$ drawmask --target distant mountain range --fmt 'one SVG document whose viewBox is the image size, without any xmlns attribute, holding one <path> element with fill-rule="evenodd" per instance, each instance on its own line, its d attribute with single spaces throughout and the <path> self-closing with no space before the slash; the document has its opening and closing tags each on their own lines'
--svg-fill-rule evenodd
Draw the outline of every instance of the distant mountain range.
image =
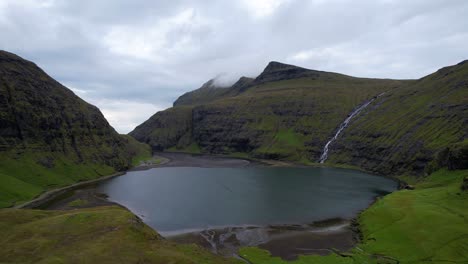
<svg viewBox="0 0 468 264">
<path fill-rule="evenodd" d="M 174 103 L 173 107 L 155 114 L 129 134 L 138 140 L 149 144 L 156 150 L 225 154 L 234 156 L 295 161 L 306 164 L 317 162 L 324 146 L 337 130 L 340 125 L 353 110 L 368 100 L 384 92 L 386 93 L 376 100 L 353 120 L 350 125 L 330 147 L 329 163 L 351 165 L 381 174 L 396 175 L 407 173 L 421 175 L 425 173 L 437 153 L 457 143 L 466 145 L 468 127 L 467 123 L 468 109 L 468 65 L 466 61 L 454 66 L 447 67 L 418 80 L 399 80 L 358 78 L 335 73 L 312 70 L 277 62 L 270 62 L 261 74 L 254 79 L 243 77 L 230 87 L 218 87 L 212 79 L 199 88 L 180 96 Z"/>
</svg>

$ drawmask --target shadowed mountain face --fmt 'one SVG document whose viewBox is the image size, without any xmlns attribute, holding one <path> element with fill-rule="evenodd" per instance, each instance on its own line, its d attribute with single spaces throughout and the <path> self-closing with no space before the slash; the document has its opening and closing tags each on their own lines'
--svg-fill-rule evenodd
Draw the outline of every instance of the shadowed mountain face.
<svg viewBox="0 0 468 264">
<path fill-rule="evenodd" d="M 15 55 L 1 51 L 0 56 L 0 148 L 5 151 L 13 148 L 24 149 L 32 149 L 44 151 L 61 152 L 75 156 L 79 161 L 90 160 L 99 161 L 113 166 L 118 169 L 123 169 L 128 165 L 123 155 L 126 143 L 108 123 L 98 108 L 85 102 L 68 89 L 51 78 L 34 64 Z"/>
<path fill-rule="evenodd" d="M 117 170 L 123 170 L 129 167 L 132 157 L 129 148 L 131 139 L 119 135 L 108 123 L 98 108 L 85 102 L 68 89 L 50 77 L 33 63 L 5 51 L 0 51 L 0 155 L 2 160 L 0 165 L 0 182 L 2 182 L 0 201 L 5 200 L 25 199 L 41 191 L 41 189 L 73 182 L 85 178 L 91 178 Z M 22 186 L 30 191 L 30 195 L 21 196 L 21 188 L 14 187 Z M 81 170 L 70 170 L 76 166 L 80 166 Z"/>
<path fill-rule="evenodd" d="M 403 85 L 410 84 L 415 81 L 409 81 L 357 78 L 335 73 L 316 71 L 276 62 L 271 62 L 259 76 L 252 80 L 241 79 L 231 87 L 215 89 L 223 91 L 223 95 L 200 101 L 193 97 L 190 104 L 181 104 L 179 98 L 173 108 L 157 113 L 129 134 L 140 141 L 148 143 L 158 150 L 174 150 L 194 152 L 236 154 L 262 158 L 284 159 L 305 162 L 318 160 L 323 147 L 349 113 L 359 105 L 385 91 L 390 91 Z M 192 93 L 202 94 L 212 92 L 201 88 Z M 191 94 L 184 95 L 186 102 Z M 209 96 L 200 96 L 206 99 Z"/>
<path fill-rule="evenodd" d="M 329 162 L 354 165 L 377 173 L 389 175 L 409 173 L 414 174 L 423 174 L 441 162 L 447 165 L 450 148 L 466 154 L 468 89 L 468 63 L 464 62 L 441 70 L 419 80 L 397 80 L 357 78 L 335 73 L 315 71 L 272 61 L 256 79 L 242 79 L 230 88 L 202 88 L 186 94 L 177 100 L 174 107 L 157 113 L 129 134 L 138 140 L 150 144 L 154 149 L 200 153 L 220 153 L 261 158 L 280 159 L 304 162 L 317 162 L 324 146 L 351 112 L 364 103 L 386 91 L 350 122 L 350 127 L 345 129 L 336 141 L 330 145 Z"/>
</svg>

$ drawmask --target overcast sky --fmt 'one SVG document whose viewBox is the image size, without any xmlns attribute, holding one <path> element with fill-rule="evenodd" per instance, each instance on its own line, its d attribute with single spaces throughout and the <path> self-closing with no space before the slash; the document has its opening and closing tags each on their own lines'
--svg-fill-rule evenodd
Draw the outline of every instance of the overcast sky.
<svg viewBox="0 0 468 264">
<path fill-rule="evenodd" d="M 173 101 L 182 93 L 199 87 L 210 78 L 223 73 L 225 83 L 244 75 L 254 77 L 260 73 L 269 61 L 274 60 L 314 69 L 338 72 L 361 77 L 400 78 L 419 78 L 440 68 L 468 59 L 468 1 L 464 0 L 348 0 L 315 0 L 305 1 L 283 0 L 195 1 L 173 0 L 169 1 L 117 0 L 0 0 L 0 48 L 17 54 L 36 63 L 49 74 L 84 99 L 100 108 L 111 124 L 121 133 L 126 133 L 158 111 L 171 106 Z"/>
</svg>

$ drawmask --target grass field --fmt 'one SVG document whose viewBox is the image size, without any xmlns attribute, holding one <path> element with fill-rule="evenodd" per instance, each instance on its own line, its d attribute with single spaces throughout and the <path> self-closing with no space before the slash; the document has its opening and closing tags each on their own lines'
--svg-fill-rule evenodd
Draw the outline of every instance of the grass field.
<svg viewBox="0 0 468 264">
<path fill-rule="evenodd" d="M 130 212 L 117 206 L 67 211 L 49 211 L 18 209 L 0 209 L 0 259 L 0 263 L 159 263 L 163 264 L 172 263 L 214 264 L 243 263 L 237 261 L 216 256 L 195 245 L 177 245 L 164 240 L 153 230 L 144 224 Z"/>
<path fill-rule="evenodd" d="M 343 256 L 335 254 L 323 257 L 319 256 L 303 256 L 292 262 L 287 262 L 270 256 L 268 252 L 257 248 L 241 248 L 241 255 L 254 264 L 272 264 L 345 263 L 468 263 L 468 192 L 460 189 L 463 177 L 468 177 L 468 170 L 454 171 L 440 170 L 417 184 L 415 190 L 404 190 L 393 193 L 379 200 L 372 206 L 361 214 L 359 218 L 360 227 L 363 235 L 363 240 L 352 250 Z"/>
</svg>

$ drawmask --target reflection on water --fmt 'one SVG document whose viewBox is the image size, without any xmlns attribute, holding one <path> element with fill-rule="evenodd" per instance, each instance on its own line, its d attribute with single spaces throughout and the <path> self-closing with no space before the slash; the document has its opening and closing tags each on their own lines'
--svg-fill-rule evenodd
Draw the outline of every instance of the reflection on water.
<svg viewBox="0 0 468 264">
<path fill-rule="evenodd" d="M 150 170 L 129 172 L 125 175 L 105 182 L 98 187 L 98 191 L 108 194 L 110 200 L 118 202 L 142 217 L 143 221 L 162 233 L 180 233 L 184 230 L 200 230 L 237 226 L 259 226 L 271 224 L 309 223 L 330 218 L 351 218 L 370 204 L 376 196 L 392 192 L 397 188 L 397 183 L 391 180 L 352 170 L 328 168 L 275 168 L 271 167 L 229 168 L 194 168 L 176 167 L 174 168 L 156 168 Z"/>
</svg>

